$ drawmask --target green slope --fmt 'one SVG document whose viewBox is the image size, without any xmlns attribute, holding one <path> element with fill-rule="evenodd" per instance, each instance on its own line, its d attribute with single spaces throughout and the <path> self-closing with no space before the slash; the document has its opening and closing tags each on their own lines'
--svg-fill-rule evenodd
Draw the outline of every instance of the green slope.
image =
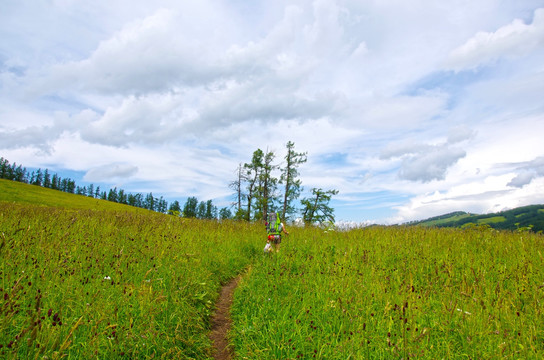
<svg viewBox="0 0 544 360">
<path fill-rule="evenodd" d="M 496 229 L 509 230 L 525 229 L 530 228 L 534 232 L 544 231 L 544 205 L 531 205 L 500 212 L 481 215 L 462 212 L 456 212 L 435 217 L 411 223 L 409 225 L 431 226 L 440 227 L 465 227 L 475 225 L 486 225 Z"/>
<path fill-rule="evenodd" d="M 63 208 L 125 211 L 133 212 L 148 213 L 149 210 L 89 197 L 81 195 L 72 194 L 60 191 L 10 180 L 0 179 L 0 201 L 23 203 L 53 207 Z"/>
</svg>

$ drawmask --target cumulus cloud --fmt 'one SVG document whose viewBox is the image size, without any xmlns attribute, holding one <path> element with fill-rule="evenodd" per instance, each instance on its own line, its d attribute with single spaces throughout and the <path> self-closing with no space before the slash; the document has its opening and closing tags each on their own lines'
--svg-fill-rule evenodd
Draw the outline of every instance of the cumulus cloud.
<svg viewBox="0 0 544 360">
<path fill-rule="evenodd" d="M 194 29 L 189 30 L 180 24 L 188 27 L 195 26 L 193 22 L 188 22 L 182 11 L 161 8 L 151 15 L 128 23 L 120 30 L 101 42 L 88 58 L 55 65 L 43 79 L 41 87 L 43 92 L 59 89 L 70 88 L 98 93 L 126 95 L 168 91 L 173 87 L 209 83 L 220 75 L 220 67 L 214 62 L 215 52 L 209 43 L 217 43 L 208 32 L 202 31 L 198 40 L 190 35 Z"/>
<path fill-rule="evenodd" d="M 516 175 L 507 185 L 510 186 L 520 188 L 530 183 L 537 175 L 535 172 L 530 171 L 526 171 Z"/>
<path fill-rule="evenodd" d="M 183 119 L 183 110 L 181 106 L 182 102 L 179 95 L 172 94 L 162 95 L 153 94 L 140 97 L 131 96 L 124 98 L 120 105 L 108 107 L 103 115 L 95 114 L 95 119 L 88 122 L 86 126 L 81 129 L 81 138 L 90 142 L 116 146 L 126 146 L 131 143 L 145 143 L 152 144 L 160 143 L 178 136 L 180 124 Z"/>
<path fill-rule="evenodd" d="M 451 129 L 449 132 L 447 141 L 449 144 L 453 144 L 465 141 L 473 138 L 476 134 L 476 132 L 468 127 L 463 125 L 461 125 Z"/>
<path fill-rule="evenodd" d="M 409 156 L 405 159 L 404 159 L 399 173 L 399 177 L 406 180 L 428 182 L 434 180 L 443 180 L 448 168 L 453 165 L 460 159 L 465 157 L 466 153 L 464 150 L 456 148 L 451 148 L 444 146 L 437 146 L 435 147 L 430 147 L 425 151 Z"/>
<path fill-rule="evenodd" d="M 52 151 L 51 144 L 51 138 L 59 135 L 58 134 L 53 136 L 49 133 L 43 131 L 43 127 L 33 126 L 18 130 L 14 130 L 0 131 L 0 143 L 4 149 L 14 149 L 27 147 L 31 146 L 40 149 L 46 153 L 50 153 Z"/>
<path fill-rule="evenodd" d="M 406 180 L 413 181 L 429 182 L 433 180 L 444 180 L 448 168 L 455 164 L 460 159 L 466 156 L 466 152 L 462 149 L 450 146 L 448 143 L 433 145 L 421 143 L 403 143 L 391 145 L 383 150 L 380 155 L 380 159 L 385 160 L 396 158 L 401 158 L 401 165 L 398 174 L 399 178 Z"/>
<path fill-rule="evenodd" d="M 516 19 L 511 23 L 500 28 L 494 32 L 479 32 L 465 43 L 451 52 L 446 64 L 448 68 L 457 71 L 474 69 L 482 65 L 486 65 L 503 57 L 521 57 L 541 47 L 544 43 L 544 8 L 535 10 L 532 24 L 525 24 L 521 19 Z"/>
<path fill-rule="evenodd" d="M 45 2 L 30 7 L 23 1 L 10 3 L 0 15 L 0 133 L 0 147 L 5 158 L 34 167 L 54 166 L 87 174 L 85 180 L 119 179 L 127 184 L 153 184 L 147 189 L 198 197 L 225 196 L 227 180 L 239 162 L 249 161 L 252 150 L 268 147 L 277 152 L 279 162 L 287 139 L 295 142 L 299 151 L 308 151 L 310 157 L 301 172 L 305 187 L 339 188 L 345 209 L 353 209 L 353 218 L 360 218 L 361 204 L 385 202 L 363 196 L 370 191 L 386 193 L 388 207 L 409 202 L 411 197 L 439 190 L 435 210 L 474 202 L 446 190 L 467 181 L 477 183 L 491 174 L 502 175 L 500 184 L 484 195 L 504 199 L 506 190 L 529 197 L 541 180 L 536 164 L 516 163 L 539 156 L 542 115 L 542 43 L 543 9 L 535 10 L 538 1 L 490 0 L 473 2 L 385 1 L 318 0 L 258 2 L 141 0 L 98 1 L 89 6 L 81 2 Z M 464 71 L 494 63 L 501 65 L 478 72 Z M 432 206 L 425 195 L 421 204 L 415 202 L 407 207 Z M 494 168 L 497 161 L 510 162 L 506 168 Z M 462 194 L 482 194 L 467 188 Z"/>
<path fill-rule="evenodd" d="M 84 176 L 84 181 L 106 181 L 114 179 L 125 178 L 129 178 L 134 175 L 138 172 L 138 167 L 128 164 L 109 164 L 96 167 L 88 170 Z"/>
<path fill-rule="evenodd" d="M 513 187 L 520 188 L 532 182 L 536 178 L 544 176 L 544 157 L 539 157 L 531 161 L 519 164 L 516 170 L 517 174 L 507 185 Z"/>
</svg>

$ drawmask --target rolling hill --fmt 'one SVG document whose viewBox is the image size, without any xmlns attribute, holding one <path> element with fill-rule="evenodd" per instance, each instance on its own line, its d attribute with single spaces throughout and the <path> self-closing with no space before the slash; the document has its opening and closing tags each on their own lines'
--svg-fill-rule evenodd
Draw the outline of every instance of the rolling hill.
<svg viewBox="0 0 544 360">
<path fill-rule="evenodd" d="M 544 205 L 530 205 L 505 211 L 480 215 L 460 211 L 446 214 L 439 216 L 426 219 L 421 221 L 411 222 L 407 225 L 443 227 L 463 227 L 477 225 L 485 225 L 495 229 L 507 230 L 530 229 L 535 232 L 544 231 Z"/>
<path fill-rule="evenodd" d="M 63 208 L 78 209 L 112 210 L 117 211 L 123 211 L 143 213 L 149 213 L 149 210 L 118 203 L 60 191 L 10 180 L 0 179 L 0 201 L 23 203 Z"/>
</svg>

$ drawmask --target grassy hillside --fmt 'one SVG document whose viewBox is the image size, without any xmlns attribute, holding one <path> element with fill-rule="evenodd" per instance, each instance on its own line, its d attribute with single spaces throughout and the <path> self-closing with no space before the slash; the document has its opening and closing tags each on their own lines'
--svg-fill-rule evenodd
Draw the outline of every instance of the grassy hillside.
<svg viewBox="0 0 544 360">
<path fill-rule="evenodd" d="M 432 226 L 439 227 L 464 227 L 478 225 L 487 225 L 495 229 L 507 230 L 530 229 L 535 232 L 544 231 L 544 205 L 533 205 L 516 208 L 511 210 L 481 215 L 462 212 L 457 212 L 431 218 L 421 221 L 410 223 L 410 225 Z"/>
<path fill-rule="evenodd" d="M 100 204 L 103 208 L 84 208 L 97 200 L 69 194 L 64 204 L 41 198 L 38 205 L 29 203 L 46 194 L 29 195 L 34 189 L 21 184 L 0 202 L 0 359 L 211 359 L 210 317 L 222 285 L 241 271 L 245 274 L 234 296 L 232 341 L 238 359 L 291 359 L 310 358 L 333 359 L 451 359 L 544 358 L 544 313 L 541 300 L 544 294 L 544 237 L 540 234 L 496 231 L 485 228 L 445 229 L 404 226 L 363 228 L 342 232 L 325 232 L 317 228 L 290 228 L 279 253 L 263 255 L 265 233 L 262 225 L 243 222 L 223 222 L 186 219 L 147 211 L 133 212 L 118 204 Z M 519 221 L 526 212 L 513 215 Z"/>
<path fill-rule="evenodd" d="M 86 209 L 103 210 L 126 211 L 141 213 L 149 213 L 148 210 L 99 199 L 92 198 L 81 195 L 77 195 L 19 182 L 4 179 L 0 179 L 0 201 L 57 207 L 71 209 Z"/>
<path fill-rule="evenodd" d="M 234 341 L 239 359 L 504 359 L 544 359 L 544 315 L 542 303 L 544 292 L 544 237 L 538 234 L 497 231 L 484 228 L 463 229 L 400 226 L 396 227 L 373 227 L 335 233 L 320 233 L 313 229 L 294 229 L 279 254 L 271 258 L 263 258 L 253 266 L 249 276 L 243 280 L 235 297 L 234 312 Z"/>
<path fill-rule="evenodd" d="M 207 221 L 187 219 L 151 212 L 141 213 L 129 211 L 74 209 L 0 201 L 0 359 L 144 359 L 161 358 L 184 359 L 207 359 L 211 357 L 211 344 L 208 336 L 210 315 L 222 284 L 244 270 L 261 250 L 260 227 L 245 223 Z M 83 205 L 75 200 L 67 199 L 69 204 Z"/>
</svg>

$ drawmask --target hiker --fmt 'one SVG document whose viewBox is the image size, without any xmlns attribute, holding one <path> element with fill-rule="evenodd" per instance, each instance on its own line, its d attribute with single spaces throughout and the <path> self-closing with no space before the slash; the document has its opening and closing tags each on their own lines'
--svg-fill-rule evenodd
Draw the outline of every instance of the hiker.
<svg viewBox="0 0 544 360">
<path fill-rule="evenodd" d="M 268 244 L 270 244 L 277 253 L 280 247 L 281 241 L 281 233 L 290 234 L 286 230 L 284 225 L 281 221 L 278 213 L 276 212 L 274 213 L 269 213 L 266 218 L 266 222 L 265 224 L 268 236 L 267 239 L 267 248 L 269 248 Z"/>
</svg>

